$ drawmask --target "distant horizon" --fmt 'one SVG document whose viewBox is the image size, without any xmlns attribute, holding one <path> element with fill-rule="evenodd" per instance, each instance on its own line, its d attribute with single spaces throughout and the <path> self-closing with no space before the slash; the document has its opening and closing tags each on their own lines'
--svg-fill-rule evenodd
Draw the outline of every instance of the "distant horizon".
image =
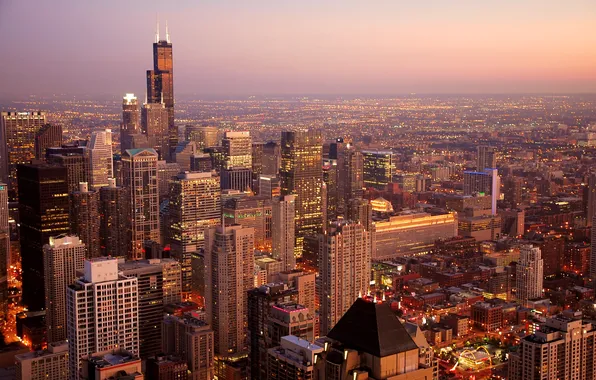
<svg viewBox="0 0 596 380">
<path fill-rule="evenodd" d="M 300 2 L 219 0 L 215 2 L 138 0 L 91 2 L 56 0 L 49 2 L 0 0 L 0 33 L 7 37 L 0 40 L 0 49 L 5 52 L 0 79 L 0 98 L 21 98 L 33 94 L 109 94 L 115 98 L 132 91 L 142 100 L 146 86 L 145 72 L 152 68 L 152 52 L 157 18 L 161 20 L 161 37 L 168 19 L 174 59 L 174 90 L 177 97 L 193 94 L 209 97 L 225 97 L 318 94 L 350 96 L 360 94 L 590 94 L 596 92 L 596 50 L 589 47 L 596 46 L 596 3 L 592 0 L 571 0 L 564 3 L 557 0 L 489 1 L 460 0 L 453 2 L 430 0 L 426 2 L 382 0 L 367 4 L 356 0 L 304 0 Z"/>
</svg>

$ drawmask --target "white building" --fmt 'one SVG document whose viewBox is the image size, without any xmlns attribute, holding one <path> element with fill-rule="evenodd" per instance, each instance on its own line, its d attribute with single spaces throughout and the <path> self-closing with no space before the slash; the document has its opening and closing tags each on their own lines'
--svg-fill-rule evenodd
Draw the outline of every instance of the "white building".
<svg viewBox="0 0 596 380">
<path fill-rule="evenodd" d="M 546 324 L 534 333 L 522 339 L 518 351 L 509 354 L 509 380 L 575 379 L 596 379 L 596 352 L 594 343 L 596 339 L 594 325 L 582 320 L 581 314 L 567 311 L 560 315 L 547 319 Z"/>
<path fill-rule="evenodd" d="M 267 365 L 267 377 L 283 380 L 306 379 L 310 379 L 314 378 L 315 368 L 315 356 L 323 352 L 324 348 L 308 341 L 295 336 L 289 335 L 281 338 L 280 346 L 269 349 L 267 363 L 262 365 Z"/>
<path fill-rule="evenodd" d="M 252 169 L 252 139 L 248 131 L 243 131 L 241 132 L 226 132 L 222 141 L 222 145 L 224 149 L 225 159 L 225 169 L 240 168 Z"/>
<path fill-rule="evenodd" d="M 84 262 L 84 276 L 67 288 L 67 318 L 69 349 L 69 371 L 71 380 L 77 380 L 81 379 L 79 371 L 81 360 L 95 353 L 120 349 L 125 350 L 138 357 L 139 351 L 138 288 L 137 278 L 118 275 L 118 260 L 105 257 L 91 259 Z"/>
<path fill-rule="evenodd" d="M 541 251 L 538 247 L 534 247 L 531 245 L 522 245 L 520 248 L 520 259 L 517 266 L 516 273 L 516 296 L 518 300 L 522 305 L 526 305 L 529 300 L 540 298 L 542 297 L 543 283 L 543 260 L 541 257 Z"/>
<path fill-rule="evenodd" d="M 66 302 L 66 288 L 77 280 L 77 271 L 83 271 L 84 265 L 86 246 L 77 236 L 67 235 L 62 235 L 57 237 L 50 237 L 49 244 L 44 245 L 43 249 L 45 294 L 47 339 L 48 343 L 56 342 L 65 340 L 67 335 L 66 322 L 67 317 Z"/>
<path fill-rule="evenodd" d="M 112 137 L 111 129 L 107 129 L 104 131 L 95 131 L 92 134 L 88 151 L 89 153 L 89 181 L 90 185 L 93 190 L 99 190 L 101 187 L 108 186 L 108 178 L 114 178 L 113 164 Z"/>
<path fill-rule="evenodd" d="M 327 334 L 350 307 L 358 297 L 366 294 L 370 284 L 371 272 L 371 233 L 365 230 L 364 225 L 354 222 L 336 222 L 326 233 L 319 236 L 319 256 L 321 303 L 321 335 Z"/>
<path fill-rule="evenodd" d="M 158 153 L 153 149 L 129 149 L 124 152 L 122 158 L 122 166 L 123 187 L 127 188 L 129 193 L 131 223 L 131 235 L 132 245 L 129 259 L 144 259 L 143 246 L 144 241 L 149 240 L 160 242 L 158 176 Z"/>
<path fill-rule="evenodd" d="M 26 353 L 15 356 L 16 368 L 16 380 L 37 380 L 60 379 L 67 379 L 69 372 L 68 349 L 68 342 L 62 341 L 48 344 L 47 350 Z"/>
<path fill-rule="evenodd" d="M 206 291 L 205 301 L 208 322 L 214 331 L 215 353 L 221 355 L 229 355 L 246 352 L 248 348 L 247 333 L 247 291 L 254 288 L 254 229 L 235 225 L 224 227 L 220 226 L 211 228 L 206 232 L 205 243 Z"/>
<path fill-rule="evenodd" d="M 272 256 L 277 259 L 282 261 L 283 270 L 293 270 L 296 265 L 296 260 L 294 255 L 295 235 L 295 195 L 287 195 L 278 198 L 274 198 L 272 204 Z"/>
</svg>

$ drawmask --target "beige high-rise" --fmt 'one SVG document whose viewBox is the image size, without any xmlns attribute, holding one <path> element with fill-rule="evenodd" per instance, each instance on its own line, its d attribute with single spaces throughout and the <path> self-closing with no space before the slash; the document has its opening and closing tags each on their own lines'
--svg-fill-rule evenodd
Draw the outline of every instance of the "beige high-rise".
<svg viewBox="0 0 596 380">
<path fill-rule="evenodd" d="M 236 225 L 212 227 L 207 231 L 205 240 L 206 288 L 205 302 L 207 311 L 207 319 L 215 334 L 215 353 L 223 358 L 238 353 L 248 352 L 247 332 L 247 291 L 254 287 L 253 271 L 254 265 L 254 230 Z"/>
<path fill-rule="evenodd" d="M 128 256 L 131 259 L 143 259 L 143 243 L 147 240 L 151 240 L 156 242 L 160 242 L 159 209 L 158 178 L 157 162 L 158 160 L 158 153 L 153 149 L 131 149 L 125 151 L 122 157 L 122 167 L 123 187 L 128 189 L 130 205 L 131 225 L 130 224 L 132 245 Z"/>
<path fill-rule="evenodd" d="M 321 303 L 321 335 L 327 334 L 358 297 L 366 294 L 370 283 L 371 273 L 371 234 L 361 223 L 347 221 L 345 222 L 336 222 L 331 225 L 326 234 L 319 235 L 319 256 Z"/>
</svg>

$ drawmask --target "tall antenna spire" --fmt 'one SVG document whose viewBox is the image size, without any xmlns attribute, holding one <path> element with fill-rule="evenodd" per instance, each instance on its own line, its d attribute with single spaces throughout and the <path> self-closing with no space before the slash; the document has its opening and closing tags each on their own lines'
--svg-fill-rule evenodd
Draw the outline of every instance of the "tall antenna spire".
<svg viewBox="0 0 596 380">
<path fill-rule="evenodd" d="M 158 43 L 159 41 L 160 36 L 159 35 L 159 16 L 157 19 L 156 30 L 155 39 L 155 43 Z"/>
<path fill-rule="evenodd" d="M 167 43 L 170 43 L 170 37 L 168 29 L 168 23 L 166 19 L 165 29 L 166 35 L 166 39 Z"/>
</svg>

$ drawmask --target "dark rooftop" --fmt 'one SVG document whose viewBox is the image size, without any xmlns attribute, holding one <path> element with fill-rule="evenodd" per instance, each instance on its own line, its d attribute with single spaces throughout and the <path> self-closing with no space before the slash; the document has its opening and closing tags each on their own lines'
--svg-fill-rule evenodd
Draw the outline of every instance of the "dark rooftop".
<svg viewBox="0 0 596 380">
<path fill-rule="evenodd" d="M 388 303 L 377 303 L 369 302 L 359 298 L 354 303 L 328 334 L 327 337 L 341 343 L 347 348 L 355 349 L 379 357 L 383 357 L 412 350 L 418 350 L 417 346 L 406 329 L 391 309 Z"/>
</svg>

